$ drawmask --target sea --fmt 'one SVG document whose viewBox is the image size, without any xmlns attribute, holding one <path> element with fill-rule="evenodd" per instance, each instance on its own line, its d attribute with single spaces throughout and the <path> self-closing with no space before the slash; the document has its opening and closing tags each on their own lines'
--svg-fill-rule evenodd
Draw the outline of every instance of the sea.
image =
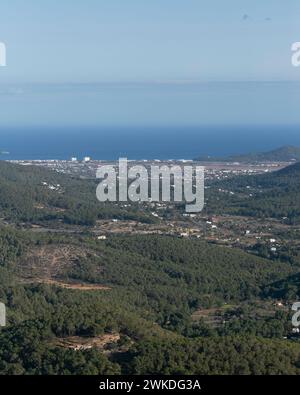
<svg viewBox="0 0 300 395">
<path fill-rule="evenodd" d="M 66 160 L 72 157 L 82 158 L 88 156 L 97 160 L 114 160 L 120 157 L 131 159 L 191 159 L 201 156 L 224 156 L 243 153 L 267 151 L 285 145 L 300 145 L 300 82 L 229 82 L 183 83 L 111 84 L 93 83 L 85 84 L 0 84 L 0 159 L 33 159 L 55 159 Z"/>
<path fill-rule="evenodd" d="M 66 127 L 62 128 L 56 127 L 49 128 L 45 127 L 25 129 L 21 128 L 0 130 L 0 149 L 1 153 L 0 160 L 49 160 L 53 159 L 62 160 L 67 160 L 73 157 L 82 158 L 88 156 L 96 160 L 115 160 L 121 157 L 125 157 L 131 160 L 166 159 L 193 159 L 200 156 L 217 156 L 222 157 L 230 155 L 254 152 L 265 152 L 286 145 L 293 145 L 300 146 L 300 125 L 264 125 L 260 126 L 254 125 L 214 126 L 210 125 L 206 126 L 185 127 L 128 127 L 124 128 L 102 127 Z"/>
</svg>

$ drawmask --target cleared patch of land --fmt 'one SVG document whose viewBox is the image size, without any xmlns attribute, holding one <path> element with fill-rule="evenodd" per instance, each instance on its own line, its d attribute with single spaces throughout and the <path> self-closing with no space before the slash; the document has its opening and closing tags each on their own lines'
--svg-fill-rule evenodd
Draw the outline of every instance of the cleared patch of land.
<svg viewBox="0 0 300 395">
<path fill-rule="evenodd" d="M 66 280 L 66 273 L 71 270 L 83 261 L 93 257 L 101 258 L 92 251 L 72 245 L 47 245 L 33 248 L 25 254 L 20 261 L 17 268 L 19 273 L 21 283 L 26 284 L 46 284 L 72 290 L 87 291 L 92 291 L 99 290 L 106 291 L 112 289 L 102 284 L 98 284 L 81 282 L 74 280 Z M 99 263 L 99 268 L 97 269 L 100 273 L 101 268 Z"/>
<path fill-rule="evenodd" d="M 35 278 L 50 279 L 57 278 L 63 275 L 66 270 L 70 269 L 79 262 L 84 259 L 88 259 L 89 257 L 96 256 L 95 253 L 83 248 L 72 245 L 51 245 L 39 246 L 31 249 L 24 255 L 19 263 L 18 267 L 20 274 L 23 278 Z"/>
<path fill-rule="evenodd" d="M 47 279 L 35 279 L 37 280 L 32 280 L 24 281 L 24 283 L 46 284 L 55 286 L 60 287 L 66 289 L 84 291 L 92 291 L 99 290 L 106 291 L 111 290 L 111 288 L 98 284 L 93 284 L 70 282 L 64 282 L 55 280 Z"/>
<path fill-rule="evenodd" d="M 195 311 L 192 315 L 192 320 L 196 322 L 199 321 L 203 321 L 207 325 L 216 328 L 227 323 L 232 320 L 237 318 L 242 319 L 251 318 L 257 320 L 275 317 L 276 312 L 280 311 L 283 312 L 287 312 L 290 310 L 290 306 L 279 300 L 267 300 L 269 301 L 254 300 L 256 301 L 241 303 L 237 305 L 227 304 L 220 307 L 207 309 L 200 309 Z"/>
<path fill-rule="evenodd" d="M 94 348 L 102 350 L 109 344 L 113 343 L 117 343 L 120 339 L 120 334 L 116 333 L 110 334 L 104 334 L 100 336 L 92 337 L 81 337 L 77 336 L 62 338 L 58 338 L 54 340 L 53 345 L 64 348 L 71 349 L 78 351 L 88 350 Z"/>
</svg>

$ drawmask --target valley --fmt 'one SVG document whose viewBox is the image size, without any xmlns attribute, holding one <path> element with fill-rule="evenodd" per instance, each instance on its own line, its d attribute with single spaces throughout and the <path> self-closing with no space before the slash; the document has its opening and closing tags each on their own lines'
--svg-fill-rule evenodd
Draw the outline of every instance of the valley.
<svg viewBox="0 0 300 395">
<path fill-rule="evenodd" d="M 206 203 L 203 213 L 187 214 L 179 203 L 99 203 L 95 196 L 96 182 L 88 174 L 68 172 L 33 164 L 24 165 L 1 162 L 0 167 L 0 298 L 7 306 L 8 326 L 0 332 L 0 366 L 4 373 L 73 374 L 154 374 L 153 364 L 161 365 L 160 350 L 171 355 L 165 372 L 191 372 L 202 374 L 223 372 L 234 373 L 297 373 L 300 354 L 299 338 L 291 323 L 291 306 L 300 296 L 299 277 L 300 269 L 300 228 L 296 203 L 291 211 L 289 195 L 298 196 L 298 165 L 287 163 L 234 167 L 220 164 L 215 168 L 212 163 L 206 173 Z M 271 352 L 273 356 L 267 365 L 256 365 L 256 359 L 247 348 L 248 343 L 257 349 L 262 360 Z M 235 357 L 225 364 L 225 354 L 234 355 L 239 348 L 244 362 Z M 3 350 L 17 348 L 17 360 L 11 360 Z M 272 213 L 278 199 L 280 203 L 279 215 Z M 286 354 L 290 354 L 283 364 L 279 363 Z M 193 359 L 199 361 L 193 366 L 188 366 Z M 242 202 L 247 202 L 247 212 L 243 207 Z M 220 365 L 213 367 L 217 357 Z M 264 198 L 265 206 L 259 203 Z"/>
</svg>

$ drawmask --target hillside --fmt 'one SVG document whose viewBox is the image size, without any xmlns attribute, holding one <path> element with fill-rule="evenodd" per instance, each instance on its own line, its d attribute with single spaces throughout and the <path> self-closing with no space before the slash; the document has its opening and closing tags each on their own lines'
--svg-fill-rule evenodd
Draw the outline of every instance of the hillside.
<svg viewBox="0 0 300 395">
<path fill-rule="evenodd" d="M 15 261 L 15 272 L 21 282 L 41 284 L 78 283 L 99 285 L 110 294 L 118 292 L 124 302 L 129 298 L 137 308 L 148 312 L 160 325 L 165 325 L 171 314 L 182 314 L 182 318 L 187 314 L 191 314 L 194 309 L 232 301 L 239 302 L 251 297 L 259 297 L 264 286 L 294 273 L 294 269 L 288 264 L 282 265 L 236 250 L 210 245 L 205 242 L 165 236 L 150 236 L 112 236 L 105 242 L 99 243 L 88 238 L 78 240 L 78 238 L 51 238 L 51 245 L 47 239 L 40 239 L 39 244 L 24 240 L 21 247 L 17 243 L 19 254 L 15 255 L 14 250 L 9 253 Z"/>
<path fill-rule="evenodd" d="M 195 159 L 197 161 L 219 162 L 217 161 L 225 162 L 240 162 L 245 163 L 268 162 L 287 162 L 300 161 L 300 147 L 292 146 L 284 146 L 277 149 L 271 151 L 259 153 L 252 153 L 241 155 L 237 155 L 225 157 L 216 157 L 202 156 Z"/>
<path fill-rule="evenodd" d="M 4 219 L 0 227 L 0 299 L 7 307 L 7 327 L 0 330 L 0 374 L 75 374 L 79 375 L 159 373 L 211 374 L 225 372 L 229 374 L 286 374 L 290 373 L 299 374 L 300 347 L 292 348 L 291 340 L 282 341 L 291 332 L 291 322 L 288 312 L 275 310 L 273 287 L 298 274 L 299 267 L 288 262 L 272 261 L 238 249 L 216 246 L 198 238 L 188 239 L 164 235 L 149 235 L 110 234 L 100 241 L 91 226 L 97 218 L 115 216 L 126 218 L 148 219 L 147 211 L 141 207 L 137 209 L 98 204 L 95 200 L 95 183 L 74 178 L 36 167 L 24 167 L 2 162 L 0 166 L 0 212 Z M 273 192 L 275 187 L 281 192 L 292 186 L 298 176 L 299 164 L 258 180 Z M 46 227 L 51 224 L 55 230 L 60 227 L 61 232 L 40 232 L 29 226 L 36 223 Z M 240 180 L 231 180 L 236 189 L 244 190 Z M 96 345 L 91 349 L 73 348 L 86 343 Z M 209 314 L 210 321 L 202 318 L 205 314 Z M 76 227 L 80 232 L 67 232 Z M 257 188 L 256 178 L 250 182 Z"/>
<path fill-rule="evenodd" d="M 100 244 L 90 237 L 36 235 L 7 229 L 1 229 L 0 238 L 2 257 L 0 272 L 0 299 L 6 303 L 8 314 L 8 327 L 0 332 L 0 360 L 1 372 L 7 374 L 87 374 L 150 373 L 161 366 L 165 366 L 161 373 L 173 372 L 194 373 L 217 373 L 224 370 L 230 374 L 246 372 L 254 373 L 298 372 L 296 361 L 300 352 L 297 348 L 284 363 L 279 362 L 290 348 L 289 343 L 277 341 L 285 332 L 286 316 L 273 317 L 249 324 L 248 316 L 244 318 L 248 326 L 243 329 L 241 337 L 235 340 L 241 360 L 247 357 L 247 364 L 242 367 L 233 348 L 231 335 L 235 335 L 236 325 L 217 329 L 209 328 L 202 322 L 193 322 L 190 315 L 197 309 L 226 305 L 237 306 L 247 300 L 257 300 L 266 286 L 289 276 L 296 271 L 288 264 L 276 263 L 238 251 L 201 242 L 161 236 L 115 237 Z M 85 339 L 114 334 L 119 343 L 108 345 L 103 354 L 99 349 L 76 351 L 61 345 L 62 339 Z M 107 288 L 91 291 L 65 289 L 47 281 L 47 275 L 57 281 L 62 280 L 69 283 L 101 284 Z M 251 354 L 246 346 L 250 342 L 265 357 L 276 349 L 275 358 L 268 358 L 268 364 L 257 365 L 255 355 Z M 63 250 L 72 251 L 72 255 L 67 254 L 61 262 L 55 258 Z M 162 348 L 171 356 L 166 360 L 162 353 L 148 351 Z M 52 262 L 50 271 L 45 272 L 45 262 Z M 174 340 L 178 358 L 173 359 Z M 207 360 L 214 368 L 203 364 L 203 358 Z M 196 359 L 194 351 L 198 346 L 200 350 Z M 33 276 L 29 281 L 25 281 L 29 272 Z M 266 331 L 268 340 L 260 338 Z M 233 356 L 228 363 L 228 352 Z M 201 351 L 208 346 L 209 353 Z M 13 351 L 14 359 L 9 358 Z M 193 360 L 193 364 L 186 363 Z"/>
<path fill-rule="evenodd" d="M 154 222 L 154 217 L 140 213 L 133 207 L 127 209 L 118 207 L 112 204 L 102 204 L 96 200 L 96 181 L 84 180 L 55 172 L 41 167 L 33 166 L 23 166 L 0 161 L 0 216 L 8 221 L 32 222 L 37 223 L 50 223 L 61 221 L 66 224 L 93 226 L 97 219 L 108 218 L 129 219 L 138 220 L 142 222 Z"/>
<path fill-rule="evenodd" d="M 216 210 L 225 212 L 229 212 L 241 215 L 279 218 L 286 217 L 292 222 L 300 222 L 300 162 L 278 171 L 261 175 L 257 175 L 234 177 L 227 180 L 214 183 L 211 190 L 207 194 L 208 198 L 207 209 L 211 211 Z M 224 196 L 217 192 L 220 188 L 234 192 L 234 195 L 228 195 Z"/>
</svg>

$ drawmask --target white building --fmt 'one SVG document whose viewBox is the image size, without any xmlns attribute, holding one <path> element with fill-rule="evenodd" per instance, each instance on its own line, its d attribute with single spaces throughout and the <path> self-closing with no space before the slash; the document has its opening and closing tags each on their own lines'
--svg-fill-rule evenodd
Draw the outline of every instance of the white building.
<svg viewBox="0 0 300 395">
<path fill-rule="evenodd" d="M 180 237 L 185 238 L 183 237 L 187 237 L 190 235 L 187 233 L 180 233 Z"/>
</svg>

